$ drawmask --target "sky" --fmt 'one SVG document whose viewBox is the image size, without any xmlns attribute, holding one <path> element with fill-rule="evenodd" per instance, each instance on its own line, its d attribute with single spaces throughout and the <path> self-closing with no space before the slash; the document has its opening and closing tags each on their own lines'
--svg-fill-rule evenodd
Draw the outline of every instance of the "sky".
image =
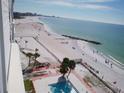
<svg viewBox="0 0 124 93">
<path fill-rule="evenodd" d="M 118 24 L 123 24 L 124 26 L 124 0 L 15 0 L 14 9 L 14 11 L 23 12 L 28 12 L 37 13 L 45 15 L 56 16 L 68 18 L 78 19 L 83 20 L 89 20 L 93 21 L 109 23 Z"/>
</svg>

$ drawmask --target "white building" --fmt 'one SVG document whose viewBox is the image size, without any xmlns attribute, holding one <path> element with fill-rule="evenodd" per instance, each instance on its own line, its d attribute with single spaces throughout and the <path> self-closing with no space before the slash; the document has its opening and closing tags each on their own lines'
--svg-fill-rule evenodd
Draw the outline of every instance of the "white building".
<svg viewBox="0 0 124 93">
<path fill-rule="evenodd" d="M 19 51 L 19 48 L 17 44 L 12 41 L 14 41 L 13 36 L 14 38 L 12 31 L 13 33 L 12 20 L 12 4 L 13 4 L 11 0 L 0 0 L 0 93 L 25 93 L 23 79 L 21 67 Z"/>
</svg>

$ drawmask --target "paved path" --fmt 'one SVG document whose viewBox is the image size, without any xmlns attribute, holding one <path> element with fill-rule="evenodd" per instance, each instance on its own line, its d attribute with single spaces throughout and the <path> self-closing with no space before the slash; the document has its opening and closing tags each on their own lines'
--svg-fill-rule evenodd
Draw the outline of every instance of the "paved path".
<svg viewBox="0 0 124 93">
<path fill-rule="evenodd" d="M 108 88 L 114 93 L 116 93 L 118 92 L 114 89 L 104 81 L 95 74 L 86 64 L 81 62 L 80 64 L 84 67 L 94 76 L 99 80 Z"/>
<path fill-rule="evenodd" d="M 80 80 L 83 85 L 85 85 L 86 88 L 92 92 L 90 93 L 96 93 L 94 89 L 93 89 L 91 85 L 87 84 L 86 83 L 80 75 L 75 71 L 71 72 Z"/>
<path fill-rule="evenodd" d="M 47 48 L 47 47 L 34 37 L 33 37 L 38 43 L 50 53 L 60 64 L 61 62 L 58 57 Z"/>
</svg>

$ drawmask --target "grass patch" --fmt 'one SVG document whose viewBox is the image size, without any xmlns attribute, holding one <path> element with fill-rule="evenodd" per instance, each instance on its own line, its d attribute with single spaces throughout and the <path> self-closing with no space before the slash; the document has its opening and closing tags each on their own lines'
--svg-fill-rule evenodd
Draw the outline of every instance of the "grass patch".
<svg viewBox="0 0 124 93">
<path fill-rule="evenodd" d="M 25 89 L 26 91 L 30 91 L 33 90 L 33 84 L 31 80 L 27 79 L 28 80 L 24 80 Z"/>
</svg>

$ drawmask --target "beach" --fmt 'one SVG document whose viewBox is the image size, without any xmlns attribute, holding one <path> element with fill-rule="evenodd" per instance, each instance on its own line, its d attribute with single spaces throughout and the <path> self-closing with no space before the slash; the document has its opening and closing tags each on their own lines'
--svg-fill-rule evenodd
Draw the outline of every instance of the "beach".
<svg viewBox="0 0 124 93">
<path fill-rule="evenodd" d="M 96 22 L 82 20 L 78 20 L 65 18 L 61 18 L 45 17 L 40 17 L 40 20 L 47 24 L 51 29 L 52 31 L 57 33 L 61 35 L 67 35 L 65 36 L 75 37 L 81 39 L 83 39 L 87 41 L 94 41 L 98 43 L 99 41 L 99 44 L 98 45 L 91 43 L 90 45 L 94 47 L 99 51 L 103 51 L 101 52 L 105 54 L 103 55 L 111 55 L 115 59 L 119 61 L 123 64 L 124 62 L 124 53 L 122 52 L 124 43 L 124 30 L 123 32 L 124 27 L 123 25 L 119 25 L 111 24 Z"/>
<path fill-rule="evenodd" d="M 106 56 L 101 52 L 92 47 L 89 43 L 81 40 L 72 39 L 68 37 L 65 37 L 55 33 L 55 32 L 50 31 L 50 28 L 44 23 L 39 20 L 39 17 L 32 17 L 28 16 L 23 19 L 16 19 L 15 22 L 15 39 L 19 46 L 19 47 L 25 51 L 35 52 L 33 51 L 37 48 L 40 55 L 40 56 L 38 59 L 38 61 L 42 63 L 47 62 L 51 63 L 52 64 L 60 64 L 58 63 L 62 62 L 63 58 L 67 57 L 72 60 L 82 59 L 82 63 L 86 63 L 93 72 L 100 78 L 104 81 L 116 91 L 118 92 L 116 93 L 124 93 L 124 69 L 123 65 L 119 64 L 114 60 L 109 57 Z M 73 73 L 72 72 L 72 77 L 69 78 L 76 87 L 81 84 L 79 83 L 81 79 L 88 75 L 90 77 L 92 76 L 87 69 L 86 69 L 80 64 L 78 64 L 75 69 Z M 86 84 L 86 87 L 83 81 L 82 86 L 89 91 L 88 93 L 95 91 L 95 93 L 106 93 L 110 91 L 107 88 L 106 92 L 103 87 L 100 87 L 91 85 L 92 87 L 92 89 L 88 88 Z M 22 61 L 22 68 L 25 69 L 28 64 L 27 60 L 29 60 L 21 53 L 20 53 Z M 37 81 L 33 83 L 36 85 L 34 86 L 38 86 Z M 76 82 L 74 82 L 75 80 L 75 78 L 79 80 Z M 49 80 L 48 78 L 48 82 L 50 82 Z M 44 86 L 44 84 L 41 85 Z M 82 90 L 80 89 L 79 89 L 80 91 Z"/>
</svg>

